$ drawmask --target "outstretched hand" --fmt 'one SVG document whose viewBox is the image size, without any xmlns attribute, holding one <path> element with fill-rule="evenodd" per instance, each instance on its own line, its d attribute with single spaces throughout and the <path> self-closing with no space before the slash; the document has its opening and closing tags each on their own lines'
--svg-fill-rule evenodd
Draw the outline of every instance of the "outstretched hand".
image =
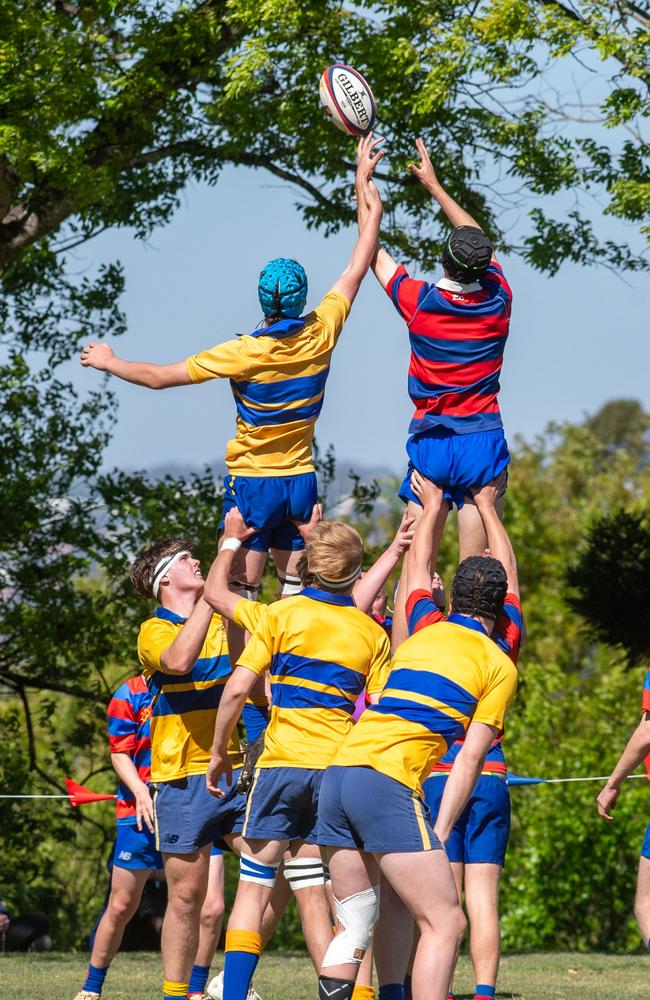
<svg viewBox="0 0 650 1000">
<path fill-rule="evenodd" d="M 414 527 L 415 517 L 406 510 L 405 510 L 393 540 L 391 546 L 401 557 L 410 547 L 414 534 Z"/>
<path fill-rule="evenodd" d="M 434 506 L 439 506 L 442 501 L 443 495 L 443 491 L 433 482 L 414 469 L 411 478 L 411 485 L 413 492 L 421 503 L 423 508 Z"/>
<path fill-rule="evenodd" d="M 420 164 L 410 163 L 408 166 L 409 171 L 416 176 L 421 183 L 430 190 L 437 188 L 441 188 L 422 137 L 416 140 L 416 145 L 420 158 Z"/>
<path fill-rule="evenodd" d="M 107 371 L 111 361 L 115 356 L 111 347 L 105 342 L 100 343 L 92 342 L 82 349 L 80 360 L 81 365 L 85 367 L 91 367 L 101 371 Z"/>
<path fill-rule="evenodd" d="M 299 521 L 294 519 L 293 523 L 296 527 L 305 543 L 309 542 L 317 525 L 323 520 L 323 505 L 319 502 L 314 505 L 309 521 Z"/>
<path fill-rule="evenodd" d="M 473 488 L 472 492 L 476 505 L 479 510 L 483 508 L 494 507 L 497 501 L 503 494 L 507 480 L 507 472 L 505 469 L 499 476 L 482 486 L 477 488 Z"/>
<path fill-rule="evenodd" d="M 241 542 L 257 533 L 258 529 L 254 527 L 247 526 L 238 508 L 234 507 L 229 510 L 224 519 L 224 538 L 238 538 Z"/>
<path fill-rule="evenodd" d="M 385 156 L 384 151 L 378 148 L 380 144 L 384 141 L 383 137 L 377 136 L 371 131 L 368 134 L 360 138 L 357 147 L 357 160 L 356 181 L 369 181 L 373 174 L 379 161 Z"/>
</svg>

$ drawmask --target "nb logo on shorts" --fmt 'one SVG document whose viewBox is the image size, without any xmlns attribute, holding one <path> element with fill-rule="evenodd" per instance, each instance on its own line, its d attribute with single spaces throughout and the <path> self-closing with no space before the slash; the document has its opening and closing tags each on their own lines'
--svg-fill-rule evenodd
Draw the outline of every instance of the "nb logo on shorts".
<svg viewBox="0 0 650 1000">
<path fill-rule="evenodd" d="M 121 850 L 118 856 L 119 861 L 120 860 L 129 861 L 132 857 L 132 852 Z"/>
<path fill-rule="evenodd" d="M 169 834 L 162 837 L 163 842 L 170 844 L 174 844 L 178 842 L 179 838 L 179 835 L 173 834 Z"/>
</svg>

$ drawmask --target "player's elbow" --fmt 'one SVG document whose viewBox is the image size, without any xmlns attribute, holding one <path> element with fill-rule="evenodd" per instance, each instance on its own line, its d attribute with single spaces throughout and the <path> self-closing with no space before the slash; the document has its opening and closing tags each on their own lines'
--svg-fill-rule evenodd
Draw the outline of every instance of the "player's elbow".
<svg viewBox="0 0 650 1000">
<path fill-rule="evenodd" d="M 184 675 L 188 673 L 192 670 L 195 661 L 183 654 L 171 653 L 168 651 L 167 655 L 163 659 L 163 665 L 166 671 L 173 674 Z"/>
</svg>

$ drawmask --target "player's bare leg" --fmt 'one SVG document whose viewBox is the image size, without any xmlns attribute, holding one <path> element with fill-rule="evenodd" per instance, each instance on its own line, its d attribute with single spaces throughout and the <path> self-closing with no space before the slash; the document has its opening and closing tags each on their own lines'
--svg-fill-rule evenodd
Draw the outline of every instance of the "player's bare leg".
<svg viewBox="0 0 650 1000">
<path fill-rule="evenodd" d="M 307 948 L 317 973 L 320 969 L 322 959 L 333 937 L 332 920 L 328 895 L 324 884 L 310 886 L 299 888 L 299 882 L 295 880 L 293 890 Z M 322 864 L 320 850 L 317 846 L 294 841 L 285 857 L 285 862 L 290 859 L 311 859 L 318 864 Z"/>
<path fill-rule="evenodd" d="M 298 572 L 298 567 L 303 550 L 289 550 L 272 548 L 271 551 L 278 578 L 277 599 L 293 596 L 301 590 L 302 586 Z"/>
<path fill-rule="evenodd" d="M 223 855 L 211 855 L 209 861 L 208 883 L 204 902 L 200 915 L 200 924 L 199 943 L 194 963 L 199 966 L 210 966 L 219 942 L 225 909 L 224 890 L 224 862 Z"/>
<path fill-rule="evenodd" d="M 487 536 L 480 513 L 472 499 L 468 497 L 465 501 L 464 505 L 458 512 L 459 563 L 472 555 L 484 555 L 487 547 Z M 503 520 L 504 498 L 502 495 L 496 502 L 495 507 L 500 519 Z"/>
<path fill-rule="evenodd" d="M 462 939 L 466 925 L 450 866 L 444 851 L 438 850 L 429 852 L 383 854 L 378 857 L 382 873 L 390 882 L 409 908 L 418 927 L 420 938 L 413 963 L 412 980 L 413 997 L 417 1000 L 446 1000 L 451 973 L 459 944 Z"/>
<path fill-rule="evenodd" d="M 115 866 L 111 878 L 111 890 L 106 910 L 99 923 L 95 936 L 90 961 L 93 966 L 106 969 L 111 963 L 120 946 L 126 926 L 137 910 L 145 885 L 150 874 L 148 869 L 129 870 Z"/>
<path fill-rule="evenodd" d="M 412 915 L 401 898 L 386 879 L 382 876 L 380 886 L 380 910 L 379 917 L 373 936 L 376 969 L 380 986 L 403 983 L 407 974 L 414 933 L 414 923 Z"/>
<path fill-rule="evenodd" d="M 650 948 L 650 902 L 650 859 L 642 856 L 639 863 L 638 875 L 634 909 L 636 918 L 644 941 Z"/>
<path fill-rule="evenodd" d="M 188 982 L 199 942 L 200 916 L 205 897 L 208 881 L 210 844 L 197 851 L 185 855 L 164 853 L 165 873 L 168 885 L 168 903 L 161 934 L 161 947 L 165 980 L 177 983 Z"/>
<path fill-rule="evenodd" d="M 261 583 L 268 556 L 266 552 L 261 552 L 251 549 L 241 548 L 238 553 L 233 563 L 231 575 L 231 589 L 243 597 L 255 600 Z M 247 639 L 247 633 L 229 620 L 224 620 L 228 641 L 228 647 L 231 664 L 234 669 L 244 649 Z"/>
<path fill-rule="evenodd" d="M 500 865 L 488 863 L 465 864 L 465 903 L 469 920 L 470 934 L 470 951 L 475 977 L 475 982 L 492 986 L 496 985 L 500 954 L 500 928 L 498 904 L 499 883 L 502 869 Z"/>
<path fill-rule="evenodd" d="M 330 871 L 335 899 L 342 901 L 373 888 L 378 889 L 380 882 L 380 873 L 376 862 L 372 855 L 346 848 L 326 848 L 323 852 Z M 320 977 L 351 984 L 356 983 L 363 955 L 359 955 L 357 960 L 353 961 L 322 965 Z M 337 919 L 336 930 L 338 936 L 345 930 Z M 349 988 L 351 996 L 352 984 Z"/>
</svg>

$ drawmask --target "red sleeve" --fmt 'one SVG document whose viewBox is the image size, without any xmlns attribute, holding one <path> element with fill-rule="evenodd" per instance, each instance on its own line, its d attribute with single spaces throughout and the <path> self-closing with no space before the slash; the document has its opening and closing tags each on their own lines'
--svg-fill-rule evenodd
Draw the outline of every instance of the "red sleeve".
<svg viewBox="0 0 650 1000">
<path fill-rule="evenodd" d="M 507 592 L 502 611 L 495 625 L 492 635 L 494 641 L 510 658 L 516 665 L 519 655 L 523 623 L 523 619 L 520 599 L 513 593 Z"/>
<path fill-rule="evenodd" d="M 497 261 L 493 260 L 487 270 L 484 280 L 491 280 L 499 285 L 504 293 L 508 303 L 512 303 L 512 291 L 506 279 L 501 266 Z"/>
<path fill-rule="evenodd" d="M 406 612 L 408 632 L 411 635 L 429 625 L 445 620 L 446 616 L 434 601 L 430 591 L 422 589 L 410 592 L 406 604 Z"/>
<path fill-rule="evenodd" d="M 400 264 L 386 286 L 386 291 L 392 300 L 397 310 L 407 323 L 411 322 L 420 304 L 428 292 L 430 287 L 427 282 L 410 278 L 404 266 Z"/>
<path fill-rule="evenodd" d="M 138 722 L 132 699 L 132 694 L 124 684 L 116 693 L 109 704 L 107 711 L 110 753 L 125 753 L 131 756 L 135 754 L 137 743 L 136 737 L 138 726 Z"/>
<path fill-rule="evenodd" d="M 642 696 L 642 712 L 650 712 L 650 667 L 646 674 Z"/>
</svg>

